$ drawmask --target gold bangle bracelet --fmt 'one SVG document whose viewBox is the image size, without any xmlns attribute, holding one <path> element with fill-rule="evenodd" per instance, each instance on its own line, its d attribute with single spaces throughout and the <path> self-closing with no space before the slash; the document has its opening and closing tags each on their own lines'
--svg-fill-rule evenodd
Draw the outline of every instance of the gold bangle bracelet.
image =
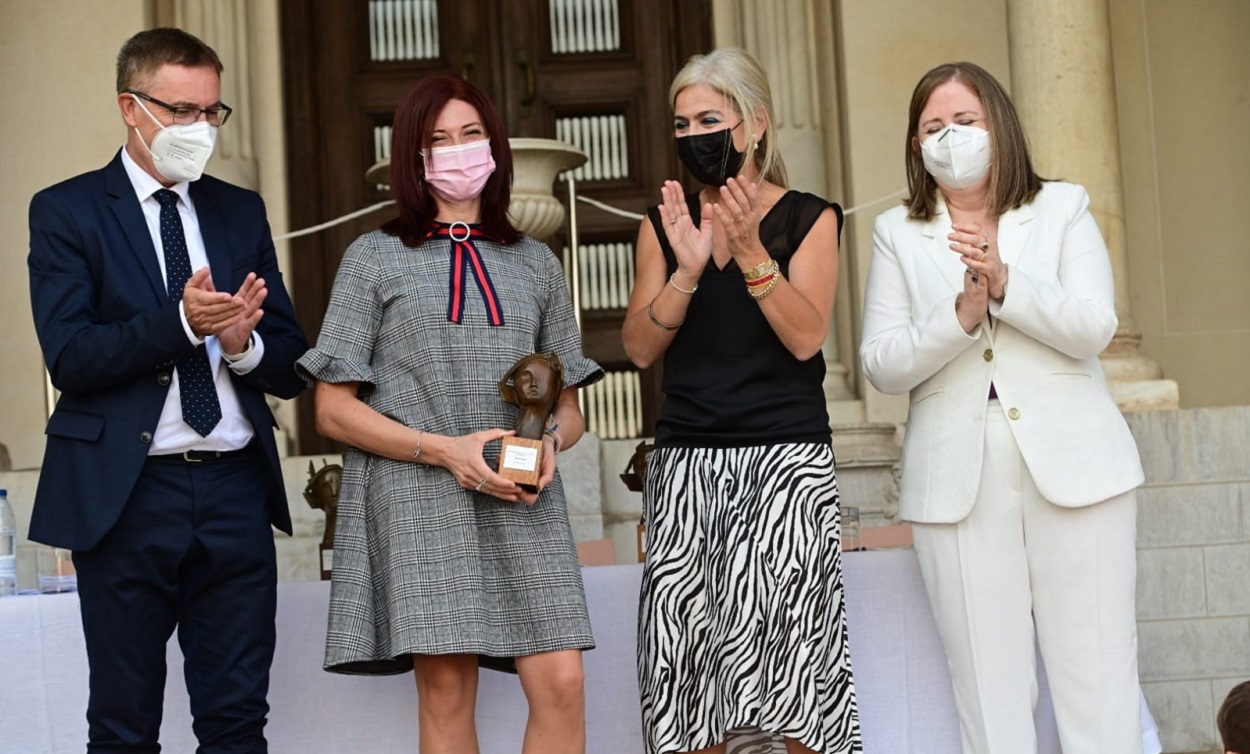
<svg viewBox="0 0 1250 754">
<path fill-rule="evenodd" d="M 755 281 L 771 273 L 777 273 L 781 269 L 778 263 L 775 259 L 769 258 L 769 259 L 744 272 L 744 277 L 748 283 Z"/>
<path fill-rule="evenodd" d="M 653 310 L 653 301 L 652 304 L 648 304 L 647 311 L 649 317 L 654 324 L 667 331 L 673 331 L 679 329 L 684 322 L 684 319 L 675 325 L 670 325 L 663 322 L 657 318 Z"/>
</svg>

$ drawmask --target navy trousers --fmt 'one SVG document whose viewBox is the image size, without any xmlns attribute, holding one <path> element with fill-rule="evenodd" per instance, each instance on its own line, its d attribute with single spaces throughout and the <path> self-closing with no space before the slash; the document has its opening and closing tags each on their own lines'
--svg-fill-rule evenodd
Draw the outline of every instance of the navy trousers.
<svg viewBox="0 0 1250 754">
<path fill-rule="evenodd" d="M 248 450 L 197 464 L 178 456 L 149 458 L 118 523 L 93 550 L 74 553 L 90 674 L 88 754 L 157 754 L 166 676 L 166 645 L 176 627 L 185 662 L 184 671 L 199 754 L 262 754 L 268 750 L 263 731 L 268 711 L 267 695 L 276 635 L 276 556 L 266 503 L 272 482 L 262 453 L 254 443 Z"/>
</svg>

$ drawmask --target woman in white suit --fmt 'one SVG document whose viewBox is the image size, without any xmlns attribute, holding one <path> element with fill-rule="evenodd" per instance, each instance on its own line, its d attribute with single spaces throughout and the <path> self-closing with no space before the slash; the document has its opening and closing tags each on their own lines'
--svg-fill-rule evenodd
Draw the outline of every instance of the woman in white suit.
<svg viewBox="0 0 1250 754">
<path fill-rule="evenodd" d="M 912 96 L 905 153 L 910 195 L 906 203 L 877 217 L 867 289 L 861 361 L 869 381 L 884 393 L 910 393 L 910 409 L 903 452 L 900 515 L 914 524 L 916 551 L 952 673 L 965 753 L 1036 752 L 1033 713 L 1037 698 L 1035 640 L 1046 664 L 1064 754 L 1140 754 L 1141 746 L 1135 610 L 1135 489 L 1144 478 L 1134 441 L 1108 390 L 1098 358 L 1117 329 L 1110 258 L 1081 185 L 1042 180 L 1034 171 L 1017 113 L 999 82 L 975 64 L 956 63 L 937 67 L 922 77 Z"/>
</svg>

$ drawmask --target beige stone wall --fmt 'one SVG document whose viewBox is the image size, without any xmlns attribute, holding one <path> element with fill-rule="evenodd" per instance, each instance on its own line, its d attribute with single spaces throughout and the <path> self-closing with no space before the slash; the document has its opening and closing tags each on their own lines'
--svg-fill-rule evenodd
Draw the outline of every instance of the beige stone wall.
<svg viewBox="0 0 1250 754">
<path fill-rule="evenodd" d="M 1166 376 L 1179 382 L 1181 407 L 1250 405 L 1250 299 L 1245 290 L 1250 277 L 1250 227 L 1244 222 L 1246 199 L 1250 194 L 1250 154 L 1244 124 L 1250 121 L 1250 4 L 1240 0 L 1110 0 L 1133 314 L 1143 335 L 1142 351 L 1160 363 Z"/>
<path fill-rule="evenodd" d="M 0 443 L 7 446 L 14 468 L 34 468 L 41 463 L 46 412 L 44 370 L 31 319 L 26 258 L 29 248 L 27 212 L 31 196 L 41 189 L 88 169 L 103 166 L 124 141 L 125 133 L 116 104 L 113 62 L 122 43 L 146 22 L 144 0 L 111 0 L 106 6 L 69 0 L 3 0 L 0 27 L 0 87 L 6 106 L 0 109 L 0 162 L 4 167 L 4 181 L 0 183 L 0 266 L 7 272 L 0 277 L 0 348 L 7 357 L 0 392 Z"/>
<path fill-rule="evenodd" d="M 1140 680 L 1146 697 L 1159 728 L 1165 752 L 1218 752 L 1215 713 L 1231 687 L 1250 677 L 1250 591 L 1244 585 L 1250 567 L 1250 469 L 1245 462 L 1244 443 L 1250 432 L 1250 406 L 1128 414 L 1129 424 L 1141 450 L 1147 478 L 1138 495 L 1138 563 L 1137 602 Z"/>
</svg>

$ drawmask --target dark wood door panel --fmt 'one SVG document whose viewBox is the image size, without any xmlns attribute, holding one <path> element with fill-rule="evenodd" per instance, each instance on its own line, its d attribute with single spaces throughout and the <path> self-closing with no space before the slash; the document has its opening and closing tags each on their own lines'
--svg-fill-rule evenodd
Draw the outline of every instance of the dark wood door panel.
<svg viewBox="0 0 1250 754">
<path fill-rule="evenodd" d="M 280 10 L 291 227 L 303 229 L 386 199 L 385 190 L 365 179 L 365 172 L 377 159 L 397 104 L 418 78 L 434 73 L 461 75 L 483 88 L 503 112 L 511 136 L 569 138 L 605 165 L 619 165 L 578 179 L 578 192 L 636 213 L 657 200 L 662 181 L 681 175 L 674 151 L 666 89 L 686 56 L 710 48 L 710 0 L 616 0 L 612 3 L 532 0 L 281 0 Z M 317 336 L 342 255 L 354 238 L 377 227 L 394 213 L 382 210 L 314 235 L 293 240 L 290 277 L 300 319 L 311 339 Z M 587 353 L 611 370 L 631 370 L 619 340 L 622 306 L 582 312 Z M 577 208 L 581 243 L 634 245 L 638 224 L 583 204 Z M 311 395 L 299 399 L 301 453 L 330 452 L 334 447 L 315 433 Z M 644 430 L 651 431 L 658 392 L 657 371 L 643 374 Z"/>
</svg>

